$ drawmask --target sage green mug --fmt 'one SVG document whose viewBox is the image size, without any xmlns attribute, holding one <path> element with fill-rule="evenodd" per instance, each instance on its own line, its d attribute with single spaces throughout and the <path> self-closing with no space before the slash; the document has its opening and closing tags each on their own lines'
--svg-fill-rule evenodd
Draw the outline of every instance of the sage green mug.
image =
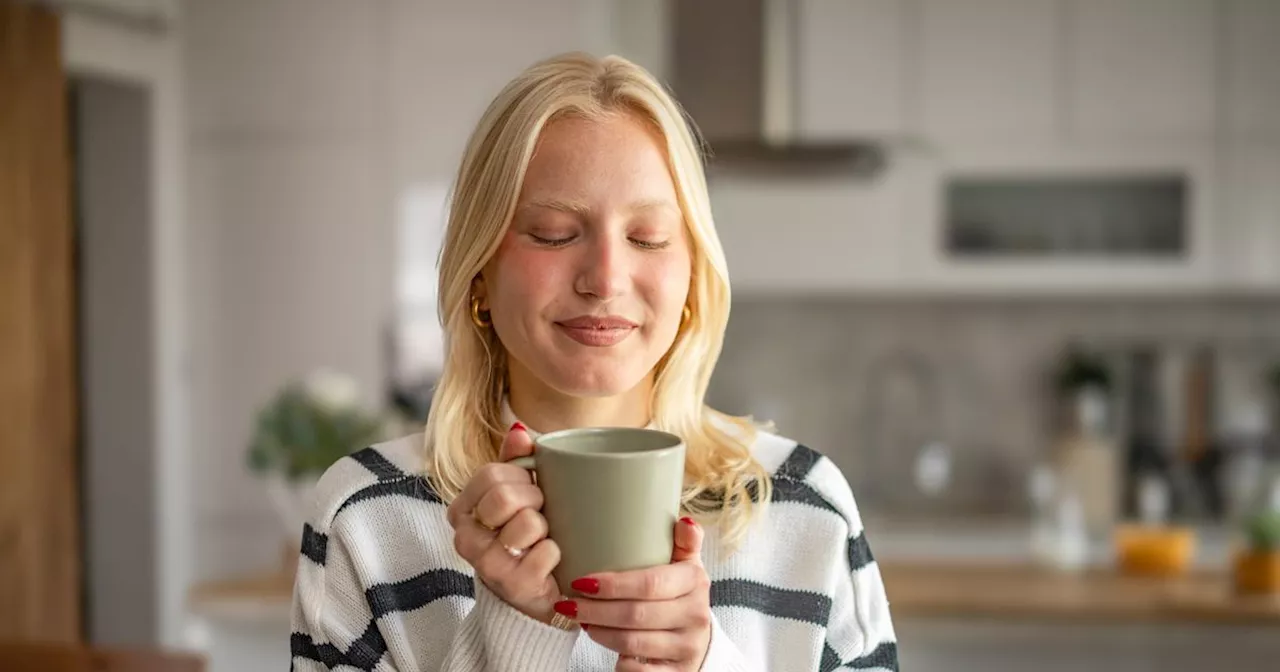
<svg viewBox="0 0 1280 672">
<path fill-rule="evenodd" d="M 561 550 L 561 559 L 553 574 L 564 595 L 572 595 L 570 581 L 592 573 L 641 569 L 670 563 L 672 553 L 674 528 L 679 515 L 685 463 L 685 443 L 676 435 L 656 430 L 632 428 L 580 428 L 543 434 L 534 441 L 534 455 L 510 460 L 513 465 L 533 470 L 544 497 L 543 513 L 549 525 L 548 535 Z"/>
</svg>

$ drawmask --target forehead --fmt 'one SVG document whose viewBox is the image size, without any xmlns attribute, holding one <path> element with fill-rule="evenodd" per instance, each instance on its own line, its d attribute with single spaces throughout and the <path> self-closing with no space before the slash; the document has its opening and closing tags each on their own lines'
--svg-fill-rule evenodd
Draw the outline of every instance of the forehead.
<svg viewBox="0 0 1280 672">
<path fill-rule="evenodd" d="M 650 124 L 631 113 L 616 113 L 597 118 L 567 116 L 552 121 L 544 127 L 526 172 L 521 194 L 522 201 L 553 197 L 604 203 L 618 200 L 675 201 L 675 186 L 670 173 L 663 136 Z"/>
</svg>

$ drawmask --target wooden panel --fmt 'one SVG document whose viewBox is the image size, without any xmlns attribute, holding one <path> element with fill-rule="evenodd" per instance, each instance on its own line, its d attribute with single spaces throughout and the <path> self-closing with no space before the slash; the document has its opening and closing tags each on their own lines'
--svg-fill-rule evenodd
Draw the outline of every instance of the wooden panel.
<svg viewBox="0 0 1280 672">
<path fill-rule="evenodd" d="M 43 672 L 202 672 L 205 668 L 204 661 L 199 657 L 191 655 L 161 652 L 125 650 L 91 649 L 76 646 L 11 643 L 0 642 L 0 670 L 39 670 Z"/>
<path fill-rule="evenodd" d="M 76 435 L 77 431 L 72 236 L 69 215 L 69 168 L 64 74 L 62 69 L 59 20 L 55 14 L 32 4 L 0 0 L 0 90 L 5 98 L 0 108 L 0 466 L 0 622 L 0 636 L 74 642 L 81 638 L 79 539 L 77 517 Z"/>
</svg>

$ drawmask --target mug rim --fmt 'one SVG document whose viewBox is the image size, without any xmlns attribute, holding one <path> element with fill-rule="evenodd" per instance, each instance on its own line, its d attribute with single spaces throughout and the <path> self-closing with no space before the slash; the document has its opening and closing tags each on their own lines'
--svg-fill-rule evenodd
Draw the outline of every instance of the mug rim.
<svg viewBox="0 0 1280 672">
<path fill-rule="evenodd" d="M 592 459 L 641 459 L 645 456 L 661 456 L 684 448 L 684 441 L 679 436 L 666 431 L 648 428 L 602 426 L 604 427 L 585 427 L 564 429 L 539 435 L 534 441 L 536 448 L 560 454 L 588 457 Z M 644 434 L 660 436 L 669 440 L 669 445 L 651 449 L 623 452 L 590 453 L 566 449 L 544 443 L 545 439 L 553 439 L 575 435 L 606 434 L 608 433 Z"/>
</svg>

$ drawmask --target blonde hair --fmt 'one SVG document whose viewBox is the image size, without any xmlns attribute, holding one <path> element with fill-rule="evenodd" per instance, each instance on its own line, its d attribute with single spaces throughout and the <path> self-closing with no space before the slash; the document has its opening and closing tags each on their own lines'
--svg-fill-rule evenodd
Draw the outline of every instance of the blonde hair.
<svg viewBox="0 0 1280 672">
<path fill-rule="evenodd" d="M 616 113 L 632 113 L 652 124 L 664 138 L 671 172 L 693 248 L 692 276 L 688 304 L 691 312 L 669 351 L 656 366 L 651 408 L 653 425 L 681 436 L 687 444 L 686 483 L 681 507 L 696 518 L 717 523 L 722 537 L 732 548 L 740 541 L 753 515 L 768 501 L 771 490 L 769 474 L 749 452 L 757 430 L 749 419 L 727 416 L 705 405 L 704 398 L 721 348 L 731 303 L 726 261 L 712 219 L 698 138 L 679 106 L 649 72 L 619 56 L 599 58 L 571 52 L 536 63 L 511 81 L 490 104 L 469 140 L 454 187 L 439 267 L 439 309 L 445 337 L 445 366 L 433 396 L 425 438 L 430 478 L 444 501 L 451 501 L 480 467 L 495 460 L 507 428 L 500 426 L 507 354 L 493 329 L 476 326 L 471 317 L 472 283 L 498 247 L 513 214 L 527 167 L 541 131 L 548 122 L 565 115 L 595 118 Z"/>
</svg>

